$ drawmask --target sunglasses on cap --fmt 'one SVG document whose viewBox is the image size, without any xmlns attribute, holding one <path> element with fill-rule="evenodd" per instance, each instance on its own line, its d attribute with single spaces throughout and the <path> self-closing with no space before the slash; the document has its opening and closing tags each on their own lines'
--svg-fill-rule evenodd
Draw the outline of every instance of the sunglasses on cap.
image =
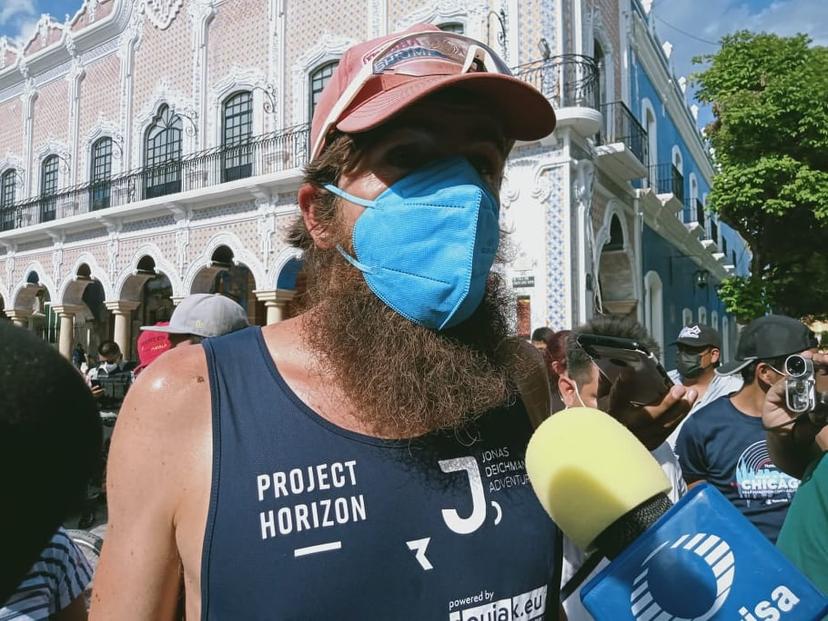
<svg viewBox="0 0 828 621">
<path fill-rule="evenodd" d="M 311 159 L 320 152 L 328 134 L 370 79 L 382 75 L 395 75 L 415 77 L 447 76 L 478 72 L 494 73 L 512 76 L 512 72 L 502 59 L 489 47 L 464 35 L 439 31 L 428 31 L 402 35 L 388 42 L 369 58 L 333 106 L 322 125 L 311 152 Z"/>
</svg>

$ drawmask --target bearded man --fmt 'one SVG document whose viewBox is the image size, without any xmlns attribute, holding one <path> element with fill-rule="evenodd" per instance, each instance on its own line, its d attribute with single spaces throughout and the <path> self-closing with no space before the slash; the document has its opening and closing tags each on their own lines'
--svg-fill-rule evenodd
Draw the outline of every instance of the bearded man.
<svg viewBox="0 0 828 621">
<path fill-rule="evenodd" d="M 475 609 L 500 611 L 518 605 L 528 619 L 544 614 L 547 585 L 553 580 L 556 530 L 529 487 L 522 458 L 532 428 L 510 378 L 513 370 L 495 354 L 507 331 L 499 282 L 490 272 L 499 246 L 498 192 L 507 155 L 515 140 L 538 140 L 553 130 L 556 118 L 548 101 L 530 85 L 516 79 L 493 51 L 476 40 L 418 25 L 410 30 L 349 48 L 322 95 L 311 126 L 312 153 L 298 197 L 302 217 L 291 230 L 291 241 L 304 250 L 308 287 L 306 312 L 290 320 L 205 341 L 204 346 L 172 350 L 147 369 L 122 408 L 109 461 L 109 527 L 96 583 L 93 619 L 173 619 L 183 586 L 187 618 L 220 619 L 410 619 L 467 618 Z"/>
</svg>

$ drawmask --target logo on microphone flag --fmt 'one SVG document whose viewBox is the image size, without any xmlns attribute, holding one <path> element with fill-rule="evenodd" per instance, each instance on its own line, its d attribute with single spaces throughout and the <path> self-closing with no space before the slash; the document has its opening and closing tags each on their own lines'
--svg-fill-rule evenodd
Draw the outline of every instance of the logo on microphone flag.
<svg viewBox="0 0 828 621">
<path fill-rule="evenodd" d="M 690 491 L 585 585 L 581 591 L 582 602 L 595 621 L 818 621 L 828 612 L 828 600 L 717 490 L 708 484 L 701 484 Z"/>
<path fill-rule="evenodd" d="M 703 533 L 684 534 L 672 542 L 665 542 L 646 558 L 641 566 L 643 571 L 633 581 L 633 591 L 630 598 L 631 611 L 637 621 L 645 621 L 656 618 L 663 618 L 664 613 L 679 616 L 688 621 L 706 621 L 720 609 L 730 593 L 735 573 L 735 557 L 727 542 L 715 535 Z M 699 564 L 696 558 L 682 559 L 683 555 L 694 555 L 701 558 L 708 571 L 708 588 L 685 594 L 689 602 L 680 601 L 673 589 L 664 595 L 658 592 L 671 585 L 662 584 L 665 579 L 671 582 L 683 583 L 682 576 L 674 571 L 667 576 L 666 567 L 695 567 Z M 695 580 L 697 585 L 700 576 L 696 575 Z M 651 588 L 651 579 L 656 583 Z M 662 601 L 667 594 L 669 599 Z"/>
</svg>

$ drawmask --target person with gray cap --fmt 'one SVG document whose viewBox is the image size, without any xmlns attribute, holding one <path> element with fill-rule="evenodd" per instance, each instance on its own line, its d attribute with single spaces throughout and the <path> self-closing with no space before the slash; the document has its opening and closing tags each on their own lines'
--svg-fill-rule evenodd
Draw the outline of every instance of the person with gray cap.
<svg viewBox="0 0 828 621">
<path fill-rule="evenodd" d="M 172 314 L 168 325 L 145 326 L 140 329 L 147 332 L 159 332 L 169 334 L 173 348 L 183 344 L 198 344 L 205 338 L 220 336 L 248 327 L 249 323 L 246 313 L 240 305 L 224 295 L 199 293 L 188 296 L 179 303 Z"/>
<path fill-rule="evenodd" d="M 683 419 L 667 439 L 670 447 L 674 450 L 681 429 L 689 416 L 719 397 L 733 393 L 742 387 L 742 376 L 732 375 L 723 376 L 715 372 L 721 363 L 721 338 L 719 332 L 713 328 L 701 323 L 695 323 L 683 327 L 673 343 L 677 348 L 677 369 L 667 373 L 673 382 L 695 390 L 698 396 L 690 411 L 687 418 Z"/>
<path fill-rule="evenodd" d="M 778 315 L 770 315 L 753 320 L 741 333 L 737 348 L 736 360 L 720 367 L 717 373 L 723 377 L 740 373 L 745 384 L 736 394 L 720 397 L 699 410 L 686 422 L 679 435 L 676 449 L 685 479 L 689 485 L 702 481 L 714 484 L 770 541 L 775 542 L 793 496 L 800 482 L 786 474 L 774 464 L 769 453 L 762 418 L 766 395 L 772 386 L 785 377 L 782 370 L 787 356 L 815 349 L 817 342 L 812 332 L 798 320 Z"/>
</svg>

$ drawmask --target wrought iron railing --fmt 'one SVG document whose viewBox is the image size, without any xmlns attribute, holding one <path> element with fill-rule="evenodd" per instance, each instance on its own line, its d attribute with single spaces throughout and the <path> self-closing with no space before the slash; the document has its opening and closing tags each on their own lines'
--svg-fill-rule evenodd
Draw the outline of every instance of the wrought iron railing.
<svg viewBox="0 0 828 621">
<path fill-rule="evenodd" d="M 566 107 L 582 107 L 597 108 L 596 101 L 598 70 L 594 59 L 586 56 L 571 54 L 566 54 L 524 64 L 514 68 L 513 72 L 516 77 L 533 85 L 552 102 L 555 108 Z"/>
<path fill-rule="evenodd" d="M 650 167 L 650 175 L 649 177 L 651 186 L 656 188 L 656 194 L 673 194 L 680 202 L 684 203 L 684 181 L 683 176 L 675 166 L 671 163 L 659 164 Z"/>
<path fill-rule="evenodd" d="M 709 229 L 710 239 L 714 241 L 718 246 L 719 242 L 719 238 L 718 225 L 713 217 L 706 217 L 709 224 Z"/>
<path fill-rule="evenodd" d="M 599 109 L 602 113 L 603 123 L 599 138 L 599 144 L 624 143 L 645 167 L 649 165 L 647 132 L 623 102 L 618 101 L 601 105 Z"/>
<path fill-rule="evenodd" d="M 33 197 L 0 207 L 0 231 L 19 228 L 157 197 L 200 189 L 243 178 L 301 167 L 307 160 L 309 132 L 308 125 L 300 125 L 274 133 L 263 135 L 233 146 L 221 146 L 195 153 L 151 167 L 147 166 L 106 179 L 99 179 L 64 189 L 52 194 Z M 596 101 L 598 70 L 593 58 L 579 55 L 562 55 L 521 65 L 513 69 L 515 76 L 533 85 L 549 99 L 556 108 L 578 106 L 597 108 Z"/>
<path fill-rule="evenodd" d="M 694 204 L 696 221 L 699 225 L 704 234 L 705 238 L 707 233 L 705 213 L 704 206 L 701 200 L 695 197 Z"/>
<path fill-rule="evenodd" d="M 298 168 L 305 164 L 308 151 L 308 125 L 301 125 L 274 133 L 259 136 L 231 147 L 222 146 L 194 153 L 180 159 L 151 167 L 145 167 L 107 179 L 86 183 L 62 190 L 54 194 L 26 199 L 0 208 L 0 230 L 18 228 L 180 192 L 200 189 L 243 178 Z"/>
</svg>

